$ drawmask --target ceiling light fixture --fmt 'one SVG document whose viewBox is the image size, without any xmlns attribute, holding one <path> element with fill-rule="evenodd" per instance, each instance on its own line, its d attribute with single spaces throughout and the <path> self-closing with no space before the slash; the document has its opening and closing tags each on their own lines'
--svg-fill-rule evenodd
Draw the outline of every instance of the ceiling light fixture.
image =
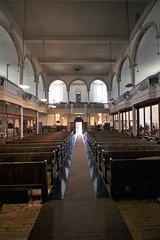
<svg viewBox="0 0 160 240">
<path fill-rule="evenodd" d="M 23 63 L 22 61 L 22 66 L 20 66 L 24 68 L 24 40 L 25 34 L 26 20 L 26 0 L 24 0 L 24 7 L 23 22 L 23 32 L 22 47 L 22 54 L 23 60 L 22 58 Z M 20 80 L 19 88 L 20 86 L 20 88 L 25 90 L 28 89 L 29 89 L 29 85 L 23 83 L 23 76 Z"/>
<path fill-rule="evenodd" d="M 25 84 L 24 85 L 23 83 L 18 86 L 22 89 L 29 89 L 29 85 Z"/>
<path fill-rule="evenodd" d="M 48 100 L 45 98 L 39 99 L 43 102 L 46 102 Z"/>
<path fill-rule="evenodd" d="M 124 88 L 125 87 L 129 88 L 133 86 L 133 83 L 129 83 L 125 84 Z"/>
</svg>

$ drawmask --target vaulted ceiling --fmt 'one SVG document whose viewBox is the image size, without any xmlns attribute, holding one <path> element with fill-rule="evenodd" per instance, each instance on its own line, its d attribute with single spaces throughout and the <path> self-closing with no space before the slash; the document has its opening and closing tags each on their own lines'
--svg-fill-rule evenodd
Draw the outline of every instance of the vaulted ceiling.
<svg viewBox="0 0 160 240">
<path fill-rule="evenodd" d="M 31 52 L 38 60 L 43 67 L 47 76 L 72 76 L 92 76 L 97 77 L 103 74 L 106 76 L 110 74 L 111 64 L 113 68 L 125 45 L 128 41 L 128 35 L 143 22 L 143 18 L 147 12 L 146 10 L 153 1 L 149 0 L 81 0 L 83 1 L 73 0 L 69 1 L 65 0 L 27 0 L 24 8 L 24 1 L 20 0 L 3 0 L 3 6 L 8 10 L 13 26 L 17 26 L 24 35 L 25 42 L 29 48 Z M 24 19 L 24 10 L 25 8 L 25 22 Z"/>
</svg>

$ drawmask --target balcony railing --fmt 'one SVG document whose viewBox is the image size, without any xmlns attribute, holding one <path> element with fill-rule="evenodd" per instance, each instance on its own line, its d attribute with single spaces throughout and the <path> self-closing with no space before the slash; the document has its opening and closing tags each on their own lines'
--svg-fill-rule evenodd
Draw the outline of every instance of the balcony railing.
<svg viewBox="0 0 160 240">
<path fill-rule="evenodd" d="M 41 101 L 36 97 L 30 93 L 28 93 L 24 91 L 18 86 L 12 82 L 3 77 L 0 77 L 0 89 L 4 90 L 10 93 L 14 94 L 14 95 L 19 97 L 21 101 L 22 101 L 22 100 L 27 102 L 27 101 L 33 104 L 36 104 L 40 106 L 47 107 L 46 103 L 45 103 Z"/>
</svg>

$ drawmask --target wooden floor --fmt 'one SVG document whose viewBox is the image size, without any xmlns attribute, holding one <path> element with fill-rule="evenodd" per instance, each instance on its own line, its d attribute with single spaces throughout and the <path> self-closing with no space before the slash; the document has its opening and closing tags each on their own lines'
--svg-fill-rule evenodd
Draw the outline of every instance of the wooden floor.
<svg viewBox="0 0 160 240">
<path fill-rule="evenodd" d="M 160 202 L 157 200 L 125 200 L 117 202 L 116 203 L 121 212 L 126 223 L 134 240 L 160 240 Z M 27 238 L 39 212 L 42 205 L 41 205 L 39 200 L 36 200 L 27 204 L 4 204 L 0 211 L 0 239 L 5 240 L 27 240 Z"/>
</svg>

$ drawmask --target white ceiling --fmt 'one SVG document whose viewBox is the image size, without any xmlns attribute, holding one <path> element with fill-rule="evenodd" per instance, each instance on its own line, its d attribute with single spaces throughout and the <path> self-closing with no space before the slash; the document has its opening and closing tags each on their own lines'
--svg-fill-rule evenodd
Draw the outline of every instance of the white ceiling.
<svg viewBox="0 0 160 240">
<path fill-rule="evenodd" d="M 113 67 L 122 49 L 128 40 L 128 32 L 127 27 L 129 22 L 129 32 L 131 33 L 137 22 L 138 17 L 140 17 L 151 0 L 102 0 L 79 1 L 75 0 L 70 1 L 64 0 L 27 0 L 25 9 L 26 17 L 25 24 L 23 24 L 24 1 L 7 0 L 3 0 L 3 4 L 7 9 L 22 32 L 25 25 L 25 28 L 25 41 L 31 51 L 44 66 L 47 76 L 57 75 L 58 76 L 92 76 L 97 77 L 101 74 L 108 75 L 111 68 L 111 62 L 113 63 Z M 75 73 L 71 70 L 75 65 L 81 65 L 85 70 L 81 72 Z M 128 8 L 129 18 L 127 21 L 127 1 L 128 3 Z M 43 40 L 44 44 L 44 56 L 43 53 Z"/>
</svg>

